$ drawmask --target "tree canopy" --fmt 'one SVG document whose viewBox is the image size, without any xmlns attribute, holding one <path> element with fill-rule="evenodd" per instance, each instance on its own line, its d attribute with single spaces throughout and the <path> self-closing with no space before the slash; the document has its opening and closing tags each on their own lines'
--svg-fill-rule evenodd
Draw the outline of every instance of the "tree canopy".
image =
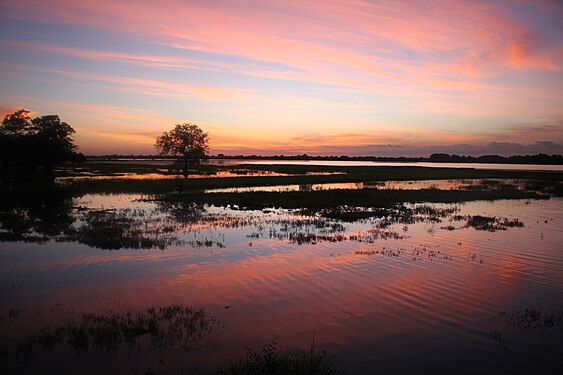
<svg viewBox="0 0 563 375">
<path fill-rule="evenodd" d="M 207 153 L 209 149 L 208 143 L 209 139 L 208 133 L 204 132 L 198 125 L 188 123 L 176 124 L 174 128 L 168 132 L 164 132 L 162 136 L 158 137 L 155 144 L 157 151 L 162 155 L 180 156 L 183 160 L 184 164 L 184 176 L 187 177 L 187 168 L 188 164 L 198 164 L 207 158 Z"/>
<path fill-rule="evenodd" d="M 28 110 L 21 109 L 5 116 L 0 126 L 0 163 L 2 171 L 6 171 L 10 169 L 33 169 L 41 167 L 50 172 L 57 164 L 72 161 L 82 161 L 85 157 L 77 152 L 78 148 L 74 143 L 72 136 L 75 132 L 69 124 L 62 122 L 57 114 L 38 117 L 32 119 Z"/>
</svg>

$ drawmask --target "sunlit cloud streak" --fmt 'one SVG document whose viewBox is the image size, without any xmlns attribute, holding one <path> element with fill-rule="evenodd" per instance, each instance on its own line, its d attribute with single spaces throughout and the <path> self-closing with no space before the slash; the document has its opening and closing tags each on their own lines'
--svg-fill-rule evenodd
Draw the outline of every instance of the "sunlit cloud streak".
<svg viewBox="0 0 563 375">
<path fill-rule="evenodd" d="M 92 95 L 102 104 L 134 108 L 141 105 L 179 121 L 197 121 L 211 132 L 218 150 L 252 152 L 272 146 L 272 151 L 298 152 L 305 149 L 323 153 L 370 152 L 369 144 L 408 144 L 446 147 L 463 144 L 487 145 L 499 140 L 527 144 L 536 140 L 563 144 L 563 130 L 537 119 L 563 116 L 563 24 L 563 9 L 557 1 L 475 1 L 445 0 L 430 2 L 404 1 L 299 1 L 280 0 L 259 2 L 217 1 L 69 1 L 5 0 L 1 6 L 2 19 L 26 30 L 6 31 L 0 39 L 2 92 L 0 99 L 5 107 L 14 107 L 7 89 L 21 84 L 18 96 L 31 96 L 32 88 L 58 85 L 57 100 L 86 103 Z M 133 143 L 148 144 L 141 152 L 152 152 L 148 140 L 118 129 L 119 121 L 100 114 L 99 122 L 109 121 L 113 126 L 91 131 L 93 137 L 112 137 L 125 145 L 128 133 Z M 237 141 L 237 136 L 252 133 L 252 144 Z M 153 130 L 162 132 L 173 124 L 162 122 Z M 77 41 L 66 34 L 74 31 L 83 37 Z M 267 140 L 274 133 L 280 143 Z M 90 129 L 86 123 L 78 123 L 81 129 Z"/>
</svg>

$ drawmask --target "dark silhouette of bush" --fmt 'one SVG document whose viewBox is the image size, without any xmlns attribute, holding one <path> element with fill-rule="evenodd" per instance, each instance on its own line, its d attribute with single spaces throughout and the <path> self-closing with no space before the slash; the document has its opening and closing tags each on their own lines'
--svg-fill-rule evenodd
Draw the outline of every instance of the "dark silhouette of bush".
<svg viewBox="0 0 563 375">
<path fill-rule="evenodd" d="M 57 115 L 50 115 L 38 117 L 31 119 L 29 110 L 21 109 L 5 116 L 0 126 L 0 169 L 4 172 L 15 169 L 31 170 L 42 168 L 50 173 L 56 165 L 66 162 L 80 162 L 85 161 L 85 157 L 77 151 L 78 147 L 74 143 L 72 136 L 75 132 L 69 124 L 62 122 Z"/>
<path fill-rule="evenodd" d="M 549 155 L 540 153 L 535 155 L 520 155 L 505 157 L 497 155 L 484 155 L 476 157 L 472 156 L 467 156 L 451 155 L 444 153 L 434 153 L 428 159 L 429 162 L 449 162 L 454 163 L 458 162 L 469 163 L 486 163 L 509 164 L 529 164 L 552 165 L 559 165 L 563 164 L 563 156 L 559 155 Z"/>
</svg>

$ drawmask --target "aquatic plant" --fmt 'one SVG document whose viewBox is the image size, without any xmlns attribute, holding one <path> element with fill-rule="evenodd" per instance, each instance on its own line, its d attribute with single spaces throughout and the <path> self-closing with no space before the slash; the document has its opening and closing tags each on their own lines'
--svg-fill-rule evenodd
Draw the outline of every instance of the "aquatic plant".
<svg viewBox="0 0 563 375">
<path fill-rule="evenodd" d="M 503 312 L 499 312 L 499 318 L 503 319 L 507 327 L 522 329 L 532 329 L 559 328 L 563 329 L 563 314 L 559 313 L 551 313 L 543 311 L 532 305 L 533 306 L 528 307 L 521 311 Z"/>
<path fill-rule="evenodd" d="M 80 353 L 103 352 L 116 354 L 120 351 L 133 352 L 156 351 L 160 353 L 178 351 L 190 352 L 212 344 L 213 340 L 210 335 L 219 324 L 217 319 L 206 316 L 204 309 L 174 304 L 169 306 L 155 307 L 149 307 L 144 310 L 110 311 L 106 313 L 91 313 L 83 314 L 78 320 L 68 319 L 53 327 L 45 326 L 12 348 L 16 355 L 20 354 L 27 358 L 32 357 L 39 351 L 52 351 L 55 345 L 64 344 L 73 351 Z"/>
<path fill-rule="evenodd" d="M 218 374 L 225 375 L 313 375 L 344 374 L 342 364 L 338 362 L 324 350 L 317 351 L 313 343 L 309 351 L 280 350 L 277 343 L 273 343 L 262 346 L 258 351 L 250 348 L 246 348 L 246 356 L 235 361 L 227 368 L 218 370 Z"/>
<path fill-rule="evenodd" d="M 509 228 L 520 227 L 524 227 L 524 223 L 523 223 L 518 219 L 513 219 L 494 217 L 490 217 L 478 215 L 469 216 L 467 220 L 467 226 L 472 227 L 477 230 L 482 230 L 494 232 L 500 230 L 506 230 Z"/>
</svg>

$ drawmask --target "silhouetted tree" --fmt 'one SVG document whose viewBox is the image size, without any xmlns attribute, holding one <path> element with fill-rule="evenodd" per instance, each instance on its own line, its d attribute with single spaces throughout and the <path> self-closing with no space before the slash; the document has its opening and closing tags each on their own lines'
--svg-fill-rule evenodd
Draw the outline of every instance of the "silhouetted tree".
<svg viewBox="0 0 563 375">
<path fill-rule="evenodd" d="M 187 178 L 187 169 L 188 163 L 193 164 L 198 164 L 207 158 L 207 153 L 209 148 L 208 143 L 208 134 L 196 125 L 188 122 L 183 124 L 177 124 L 170 132 L 164 132 L 162 136 L 158 137 L 155 144 L 155 147 L 161 155 L 169 155 L 182 157 L 184 166 L 184 177 Z"/>
<path fill-rule="evenodd" d="M 430 154 L 429 160 L 435 162 L 449 162 L 451 157 L 450 156 L 449 154 L 443 153 L 435 153 L 431 155 Z"/>
<path fill-rule="evenodd" d="M 40 166 L 50 172 L 57 164 L 70 161 L 84 161 L 84 155 L 77 153 L 77 147 L 74 143 L 72 137 L 75 131 L 69 124 L 62 122 L 57 115 L 49 115 L 31 119 L 29 110 L 21 109 L 12 114 L 6 115 L 0 127 L 0 161 L 3 172 L 13 167 L 31 169 Z"/>
</svg>

